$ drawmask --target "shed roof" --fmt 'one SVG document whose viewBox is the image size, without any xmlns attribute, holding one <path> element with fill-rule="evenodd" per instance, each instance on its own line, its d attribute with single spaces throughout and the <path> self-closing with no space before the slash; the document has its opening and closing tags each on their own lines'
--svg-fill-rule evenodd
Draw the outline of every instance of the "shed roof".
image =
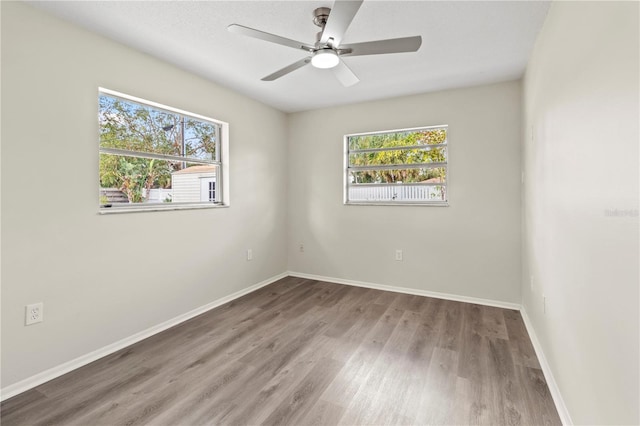
<svg viewBox="0 0 640 426">
<path fill-rule="evenodd" d="M 184 169 L 173 172 L 172 174 L 181 174 L 202 173 L 215 173 L 216 171 L 216 166 L 210 165 L 198 165 L 196 166 L 191 166 Z"/>
</svg>

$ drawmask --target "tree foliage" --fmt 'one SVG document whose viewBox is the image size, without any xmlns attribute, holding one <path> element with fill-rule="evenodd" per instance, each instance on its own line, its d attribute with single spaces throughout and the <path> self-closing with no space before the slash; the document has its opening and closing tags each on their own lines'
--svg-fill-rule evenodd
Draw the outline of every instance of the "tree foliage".
<svg viewBox="0 0 640 426">
<path fill-rule="evenodd" d="M 101 95 L 99 101 L 100 148 L 119 148 L 125 150 L 211 160 L 216 158 L 216 128 L 214 124 L 107 96 Z M 171 173 L 188 166 L 187 162 L 150 159 L 138 157 L 104 154 L 100 154 L 100 186 L 106 188 L 118 188 L 126 194 L 130 202 L 144 202 L 144 196 L 153 188 L 171 188 Z"/>
<path fill-rule="evenodd" d="M 439 179 L 438 182 L 444 182 L 446 175 L 446 169 L 442 167 L 430 168 L 407 168 L 403 165 L 411 165 L 446 162 L 447 154 L 446 147 L 431 146 L 441 144 L 446 141 L 446 130 L 442 129 L 428 130 L 349 137 L 349 150 L 384 148 L 399 148 L 390 150 L 359 153 L 351 153 L 349 160 L 350 166 L 382 166 L 397 165 L 397 168 L 381 170 L 360 170 L 351 172 L 353 181 L 359 183 L 393 183 L 397 182 L 410 183 Z"/>
</svg>

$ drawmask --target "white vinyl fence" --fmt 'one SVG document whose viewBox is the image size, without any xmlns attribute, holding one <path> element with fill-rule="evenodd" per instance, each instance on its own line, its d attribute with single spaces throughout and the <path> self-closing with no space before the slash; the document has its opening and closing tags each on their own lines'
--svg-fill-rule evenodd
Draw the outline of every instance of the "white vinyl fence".
<svg viewBox="0 0 640 426">
<path fill-rule="evenodd" d="M 423 201 L 446 201 L 446 193 L 445 186 L 440 185 L 436 186 L 416 185 L 398 185 L 375 186 L 359 185 L 349 186 L 348 201 L 412 201 L 416 202 Z"/>
<path fill-rule="evenodd" d="M 169 201 L 170 202 L 172 198 L 172 189 L 154 188 L 149 190 L 149 194 L 148 197 L 145 197 L 145 203 L 160 203 Z M 146 191 L 147 190 L 143 189 L 143 196 L 146 196 Z"/>
</svg>

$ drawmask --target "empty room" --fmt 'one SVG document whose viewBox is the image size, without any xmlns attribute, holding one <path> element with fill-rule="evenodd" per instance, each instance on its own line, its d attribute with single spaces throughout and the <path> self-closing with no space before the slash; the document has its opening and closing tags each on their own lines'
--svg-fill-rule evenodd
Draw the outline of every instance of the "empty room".
<svg viewBox="0 0 640 426">
<path fill-rule="evenodd" d="M 4 1 L 0 2 L 1 42 L 0 165 L 1 281 L 0 420 L 3 425 L 640 425 L 640 240 L 639 235 L 640 3 L 608 1 L 400 1 L 385 0 L 239 1 Z"/>
</svg>

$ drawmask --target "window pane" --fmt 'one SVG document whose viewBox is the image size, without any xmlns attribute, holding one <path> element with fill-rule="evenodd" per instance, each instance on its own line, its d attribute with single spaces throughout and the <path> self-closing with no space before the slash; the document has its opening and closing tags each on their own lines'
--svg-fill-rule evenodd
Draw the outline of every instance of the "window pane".
<svg viewBox="0 0 640 426">
<path fill-rule="evenodd" d="M 364 149 L 407 146 L 420 145 L 426 145 L 441 144 L 446 142 L 446 128 L 438 128 L 434 129 L 430 129 L 400 132 L 394 133 L 386 133 L 367 135 L 350 136 L 348 139 L 349 149 Z"/>
<path fill-rule="evenodd" d="M 429 183 L 446 183 L 446 168 L 437 168 L 396 169 L 384 170 L 361 170 L 349 172 L 349 183 L 355 184 L 360 183 L 416 183 L 420 182 Z"/>
<path fill-rule="evenodd" d="M 208 160 L 217 160 L 216 151 L 217 125 L 211 123 L 197 120 L 187 117 L 185 120 L 185 138 L 186 156 L 194 158 Z"/>
<path fill-rule="evenodd" d="M 361 153 L 353 153 L 349 155 L 349 166 L 356 166 L 387 165 L 443 162 L 447 162 L 447 154 L 446 147 L 437 147 L 439 148 L 425 149 L 395 150 Z"/>
<path fill-rule="evenodd" d="M 446 201 L 446 188 L 443 184 L 438 186 L 390 184 L 389 185 L 377 186 L 357 185 L 349 186 L 348 200 L 356 202 L 403 202 L 427 202 Z"/>
<path fill-rule="evenodd" d="M 215 184 L 219 167 L 215 165 L 177 162 L 106 154 L 100 154 L 100 206 L 136 203 L 195 203 L 216 201 L 215 190 L 212 194 L 209 190 L 211 182 Z"/>
<path fill-rule="evenodd" d="M 115 148 L 136 151 L 178 156 L 189 156 L 199 159 L 216 160 L 216 150 L 217 124 L 198 120 L 133 102 L 101 94 L 99 100 L 100 148 Z"/>
</svg>

